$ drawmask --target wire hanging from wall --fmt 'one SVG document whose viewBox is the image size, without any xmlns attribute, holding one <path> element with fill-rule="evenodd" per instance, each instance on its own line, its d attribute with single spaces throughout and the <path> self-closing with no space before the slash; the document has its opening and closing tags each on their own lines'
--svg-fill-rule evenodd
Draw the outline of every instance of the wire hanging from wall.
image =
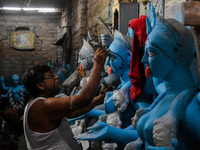
<svg viewBox="0 0 200 150">
<path fill-rule="evenodd" d="M 27 8 L 29 8 L 31 2 L 31 0 L 28 0 L 28 2 L 26 2 L 27 0 L 25 0 L 25 2 L 23 2 L 25 6 L 26 5 Z M 22 0 L 19 0 L 22 1 Z M 23 1 L 24 1 L 24 0 Z"/>
</svg>

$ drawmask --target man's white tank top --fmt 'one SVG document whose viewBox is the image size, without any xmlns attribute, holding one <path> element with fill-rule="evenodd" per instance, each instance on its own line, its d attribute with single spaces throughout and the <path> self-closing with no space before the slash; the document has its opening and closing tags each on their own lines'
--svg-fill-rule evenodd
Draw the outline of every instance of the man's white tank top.
<svg viewBox="0 0 200 150">
<path fill-rule="evenodd" d="M 43 97 L 39 97 L 31 101 L 26 105 L 24 113 L 24 118 L 23 122 L 24 132 L 25 137 L 28 150 L 81 150 L 81 148 L 77 141 L 72 137 L 74 136 L 70 128 L 67 118 L 63 118 L 59 127 L 56 129 L 52 131 L 45 133 L 34 132 L 29 128 L 27 120 L 28 114 L 30 108 L 37 100 L 42 99 L 46 99 Z"/>
</svg>

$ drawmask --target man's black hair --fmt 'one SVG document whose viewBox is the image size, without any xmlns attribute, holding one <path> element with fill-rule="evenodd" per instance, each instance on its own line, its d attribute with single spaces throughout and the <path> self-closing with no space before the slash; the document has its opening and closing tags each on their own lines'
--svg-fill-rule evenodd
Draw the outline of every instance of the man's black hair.
<svg viewBox="0 0 200 150">
<path fill-rule="evenodd" d="M 32 96 L 34 98 L 38 96 L 39 90 L 37 87 L 37 83 L 43 80 L 44 78 L 44 73 L 48 72 L 52 69 L 49 66 L 45 65 L 37 65 L 31 68 L 24 74 L 23 79 L 23 83 L 27 91 L 29 92 L 30 96 Z"/>
</svg>

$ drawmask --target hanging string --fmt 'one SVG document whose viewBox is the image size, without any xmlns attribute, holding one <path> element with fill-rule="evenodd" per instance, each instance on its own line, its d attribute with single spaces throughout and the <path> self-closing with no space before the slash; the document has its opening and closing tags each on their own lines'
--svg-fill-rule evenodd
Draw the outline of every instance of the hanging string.
<svg viewBox="0 0 200 150">
<path fill-rule="evenodd" d="M 28 3 L 24 2 L 23 1 L 24 5 L 26 5 L 27 8 L 29 8 L 31 1 L 32 0 L 28 0 Z"/>
</svg>

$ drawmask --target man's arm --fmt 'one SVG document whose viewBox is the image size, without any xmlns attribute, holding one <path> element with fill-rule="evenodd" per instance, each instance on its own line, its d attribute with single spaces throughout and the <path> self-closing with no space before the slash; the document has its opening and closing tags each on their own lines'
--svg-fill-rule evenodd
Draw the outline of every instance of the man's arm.
<svg viewBox="0 0 200 150">
<path fill-rule="evenodd" d="M 91 110 L 96 106 L 101 104 L 103 101 L 105 96 L 101 94 L 100 94 L 94 98 L 90 104 L 82 108 L 77 110 L 75 109 L 76 110 L 67 117 L 69 118 L 74 118 L 82 115 L 89 112 Z"/>
<path fill-rule="evenodd" d="M 96 93 L 99 84 L 101 71 L 104 65 L 107 56 L 109 55 L 110 51 L 101 49 L 99 49 L 95 52 L 94 59 L 94 64 L 91 76 L 79 95 L 70 96 L 62 98 L 57 98 L 53 97 L 51 98 L 47 98 L 44 102 L 44 108 L 47 113 L 49 116 L 50 120 L 57 120 L 65 116 L 68 117 L 72 116 L 74 117 L 77 115 L 79 116 L 90 110 L 99 104 L 99 100 L 101 101 L 101 99 L 92 101 Z M 73 114 L 73 113 L 77 113 L 78 114 Z"/>
</svg>

